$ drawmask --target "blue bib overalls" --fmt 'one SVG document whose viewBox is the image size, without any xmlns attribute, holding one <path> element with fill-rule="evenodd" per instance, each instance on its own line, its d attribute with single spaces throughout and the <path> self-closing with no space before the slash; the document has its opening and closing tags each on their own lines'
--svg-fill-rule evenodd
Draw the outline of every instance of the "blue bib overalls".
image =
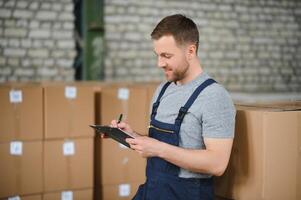
<svg viewBox="0 0 301 200">
<path fill-rule="evenodd" d="M 208 200 L 214 200 L 213 182 L 212 178 L 182 178 L 178 177 L 180 169 L 179 167 L 158 157 L 150 157 L 147 161 L 146 173 L 147 179 L 145 183 L 139 187 L 136 196 L 132 199 L 137 200 Z M 155 117 L 160 103 L 160 99 L 171 82 L 167 82 L 162 88 L 156 101 L 153 105 L 149 132 L 149 136 L 158 140 L 172 145 L 179 146 L 179 133 L 182 122 L 188 110 L 203 89 L 215 82 L 213 79 L 208 79 L 196 89 L 190 97 L 184 106 L 180 108 L 179 112 L 174 124 L 164 123 L 156 120 Z"/>
</svg>

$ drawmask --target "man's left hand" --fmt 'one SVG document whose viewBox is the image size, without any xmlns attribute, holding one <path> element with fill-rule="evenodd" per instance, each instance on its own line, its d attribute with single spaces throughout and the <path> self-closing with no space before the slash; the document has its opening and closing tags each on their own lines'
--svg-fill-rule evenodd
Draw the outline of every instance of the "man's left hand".
<svg viewBox="0 0 301 200">
<path fill-rule="evenodd" d="M 139 136 L 141 137 L 137 137 L 134 139 L 128 138 L 127 137 L 126 142 L 129 143 L 131 148 L 139 153 L 141 156 L 146 158 L 149 157 L 159 156 L 160 151 L 162 150 L 161 146 L 163 143 L 155 139 L 145 136 Z"/>
</svg>

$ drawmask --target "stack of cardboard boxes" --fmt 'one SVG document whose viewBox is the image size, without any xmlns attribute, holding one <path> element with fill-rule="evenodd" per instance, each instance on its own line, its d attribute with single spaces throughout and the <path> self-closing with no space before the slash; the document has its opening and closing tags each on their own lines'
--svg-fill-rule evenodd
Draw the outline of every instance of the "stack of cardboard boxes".
<svg viewBox="0 0 301 200">
<path fill-rule="evenodd" d="M 57 199 L 92 199 L 93 193 L 93 145 L 94 131 L 88 126 L 94 123 L 94 92 L 91 87 L 79 84 L 68 85 L 58 84 L 44 84 L 44 124 L 45 128 L 44 133 L 44 160 L 43 164 L 44 170 L 44 200 Z"/>
<path fill-rule="evenodd" d="M 95 175 L 96 191 L 95 196 L 99 199 L 111 200 L 124 199 L 132 199 L 137 190 L 139 185 L 145 182 L 145 175 L 146 159 L 141 157 L 138 153 L 108 138 L 102 139 L 98 136 L 96 139 L 96 160 L 95 158 L 96 166 L 96 177 Z M 100 115 L 98 123 L 106 125 L 110 124 L 112 119 L 117 119 L 123 113 L 123 120 L 127 121 L 135 131 L 143 135 L 148 135 L 149 113 L 149 105 L 152 94 L 153 88 L 151 85 L 146 85 L 113 84 L 102 87 L 99 110 L 98 112 Z"/>
<path fill-rule="evenodd" d="M 17 84 L 13 85 L 7 84 L 0 86 L 0 103 L 1 107 L 0 122 L 0 158 L 1 162 L 0 169 L 0 198 L 18 195 L 22 196 L 26 195 L 28 199 L 41 199 L 42 185 L 43 147 L 42 143 L 43 133 L 43 115 L 42 88 L 35 85 L 27 85 Z M 31 194 L 40 194 L 34 197 Z"/>
<path fill-rule="evenodd" d="M 111 120 L 117 118 L 121 112 L 125 120 L 129 122 L 134 130 L 143 135 L 147 135 L 148 130 L 150 101 L 156 84 L 143 84 L 142 86 L 122 84 L 77 83 L 69 85 L 56 83 L 44 83 L 30 84 L 10 83 L 0 85 L 0 104 L 1 108 L 0 123 L 0 158 L 1 162 L 0 171 L 0 199 L 4 198 L 33 200 L 38 199 L 60 199 L 64 200 L 79 199 L 93 199 L 93 188 L 95 187 L 95 199 L 131 199 L 137 190 L 138 186 L 145 181 L 145 170 L 146 160 L 133 151 L 108 138 L 102 140 L 99 135 L 94 138 L 94 130 L 88 126 L 92 124 L 110 124 Z M 96 168 L 94 172 L 94 160 Z M 94 177 L 95 186 L 93 182 Z"/>
<path fill-rule="evenodd" d="M 88 125 L 95 124 L 109 125 L 112 119 L 116 119 L 123 113 L 123 119 L 129 123 L 135 131 L 143 135 L 148 135 L 148 129 L 151 98 L 158 84 L 120 84 L 78 83 L 70 85 L 49 83 L 37 84 L 28 84 L 12 83 L 14 84 L 0 84 L 0 199 L 21 200 L 75 200 L 102 199 L 106 200 L 131 199 L 137 191 L 139 185 L 144 183 L 146 160 L 134 151 L 109 138 L 101 139 L 99 134 L 95 135 L 94 131 Z M 248 200 L 278 200 L 287 199 L 294 200 L 301 199 L 301 103 L 289 104 L 285 103 L 274 105 L 237 105 L 236 127 L 234 145 L 229 165 L 224 175 L 215 179 L 216 195 L 224 198 Z"/>
<path fill-rule="evenodd" d="M 0 198 L 21 199 L 33 200 L 38 199 L 61 199 L 65 200 L 74 199 L 92 199 L 93 179 L 93 140 L 94 132 L 87 126 L 94 123 L 94 109 L 93 92 L 90 87 L 56 85 L 38 84 L 2 84 L 0 87 L 0 104 L 1 108 L 0 123 L 0 158 L 1 162 L 0 169 Z"/>
<path fill-rule="evenodd" d="M 236 128 L 233 149 L 229 165 L 225 173 L 222 177 L 217 177 L 215 181 L 216 187 L 216 193 L 220 196 L 233 199 L 248 200 L 297 200 L 301 199 L 301 106 L 301 102 L 285 103 L 258 105 L 237 105 Z"/>
</svg>

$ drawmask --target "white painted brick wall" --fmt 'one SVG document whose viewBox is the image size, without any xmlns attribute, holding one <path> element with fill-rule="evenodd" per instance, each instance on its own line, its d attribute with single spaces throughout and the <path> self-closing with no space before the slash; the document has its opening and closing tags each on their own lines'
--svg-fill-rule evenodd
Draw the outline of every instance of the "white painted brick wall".
<svg viewBox="0 0 301 200">
<path fill-rule="evenodd" d="M 9 81 L 22 81 L 63 80 L 74 80 L 74 71 L 72 66 L 76 55 L 75 50 L 75 41 L 73 36 L 74 26 L 74 19 L 73 12 L 74 6 L 71 0 L 60 1 L 56 0 L 50 1 L 31 0 L 33 1 L 17 0 L 12 0 L 6 1 L 0 0 L 0 54 L 0 82 Z"/>
<path fill-rule="evenodd" d="M 38 58 L 47 58 L 49 55 L 49 53 L 47 49 L 31 49 L 29 50 L 28 51 L 28 55 L 29 57 Z"/>
<path fill-rule="evenodd" d="M 0 8 L 0 18 L 10 18 L 12 13 L 11 10 L 2 8 Z"/>
<path fill-rule="evenodd" d="M 51 33 L 50 34 L 50 29 L 46 30 L 48 29 L 31 29 L 29 33 L 29 38 L 44 38 L 46 39 L 50 37 Z"/>
<path fill-rule="evenodd" d="M 21 57 L 25 56 L 26 52 L 26 50 L 24 49 L 8 48 L 5 48 L 4 51 L 3 55 L 9 57 Z"/>
<path fill-rule="evenodd" d="M 206 71 L 230 90 L 251 92 L 290 91 L 294 92 L 301 91 L 301 36 L 300 32 L 301 20 L 301 1 L 279 0 L 245 1 L 227 0 L 219 1 L 197 0 L 188 1 L 174 0 L 143 1 L 139 0 L 113 0 L 105 2 L 105 35 L 106 43 L 105 74 L 107 80 L 153 81 L 164 80 L 164 75 L 156 66 L 156 59 L 153 54 L 150 34 L 157 22 L 165 16 L 179 12 L 192 18 L 198 26 L 200 31 L 200 39 L 199 56 Z M 74 27 L 73 5 L 72 0 L 66 0 L 38 1 L 12 0 L 6 1 L 0 0 L 0 69 L 0 82 L 11 80 L 73 80 L 74 72 L 72 66 L 76 55 L 73 31 Z M 22 71 L 23 67 L 29 70 Z"/>
<path fill-rule="evenodd" d="M 4 36 L 8 38 L 13 37 L 17 37 L 22 38 L 26 37 L 27 33 L 27 29 L 23 28 L 8 28 L 4 30 Z"/>
<path fill-rule="evenodd" d="M 53 11 L 38 11 L 36 15 L 36 19 L 41 20 L 55 20 L 57 16 L 57 13 Z"/>
<path fill-rule="evenodd" d="M 251 1 L 238 1 L 234 0 L 212 1 L 204 0 L 182 1 L 178 0 L 172 1 L 165 0 L 155 1 L 145 1 L 133 0 L 129 1 L 115 0 L 106 2 L 105 13 L 106 47 L 105 70 L 106 80 L 164 80 L 162 73 L 156 66 L 156 59 L 152 52 L 150 34 L 154 27 L 164 16 L 177 13 L 181 13 L 193 19 L 199 28 L 200 36 L 199 56 L 204 69 L 216 79 L 232 91 L 261 92 L 291 92 L 301 91 L 301 72 L 296 69 L 301 69 L 301 36 L 300 32 L 301 22 L 301 2 L 288 0 L 282 1 L 273 0 Z"/>
<path fill-rule="evenodd" d="M 28 19 L 33 17 L 33 12 L 28 10 L 24 10 L 16 9 L 15 11 L 14 9 L 13 16 L 15 18 L 24 19 Z"/>
</svg>

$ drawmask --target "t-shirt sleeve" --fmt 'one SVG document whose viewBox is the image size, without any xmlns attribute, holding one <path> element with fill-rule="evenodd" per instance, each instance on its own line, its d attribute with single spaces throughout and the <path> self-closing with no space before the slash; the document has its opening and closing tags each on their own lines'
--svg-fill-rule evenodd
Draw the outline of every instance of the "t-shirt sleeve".
<svg viewBox="0 0 301 200">
<path fill-rule="evenodd" d="M 234 138 L 235 120 L 236 111 L 232 100 L 228 92 L 220 85 L 216 84 L 217 85 L 212 85 L 212 88 L 207 88 L 206 94 L 204 97 L 206 100 L 202 107 L 203 112 L 202 115 L 202 119 L 203 137 L 212 138 Z"/>
</svg>

